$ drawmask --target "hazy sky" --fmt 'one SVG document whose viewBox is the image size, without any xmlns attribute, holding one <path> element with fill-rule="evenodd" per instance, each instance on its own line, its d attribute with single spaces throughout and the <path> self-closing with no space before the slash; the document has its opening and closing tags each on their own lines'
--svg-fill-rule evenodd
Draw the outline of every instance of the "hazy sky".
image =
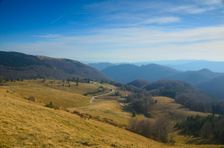
<svg viewBox="0 0 224 148">
<path fill-rule="evenodd" d="M 159 60 L 192 59 L 219 60 L 224 60 L 224 0 L 0 0 L 0 50 L 7 51 L 16 51 L 31 54 L 70 58 L 82 61 L 99 61 L 122 62 L 129 62 Z"/>
</svg>

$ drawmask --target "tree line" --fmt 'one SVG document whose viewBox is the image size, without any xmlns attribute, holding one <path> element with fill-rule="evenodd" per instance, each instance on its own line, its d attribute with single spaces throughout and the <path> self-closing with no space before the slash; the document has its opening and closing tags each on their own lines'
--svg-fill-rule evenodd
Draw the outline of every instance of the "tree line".
<svg viewBox="0 0 224 148">
<path fill-rule="evenodd" d="M 180 130 L 182 134 L 195 136 L 196 137 L 201 137 L 206 139 L 211 143 L 213 143 L 224 144 L 224 116 L 212 115 L 210 115 L 206 117 L 196 116 L 192 116 L 188 117 L 183 121 L 179 123 L 176 124 L 176 127 Z"/>
</svg>

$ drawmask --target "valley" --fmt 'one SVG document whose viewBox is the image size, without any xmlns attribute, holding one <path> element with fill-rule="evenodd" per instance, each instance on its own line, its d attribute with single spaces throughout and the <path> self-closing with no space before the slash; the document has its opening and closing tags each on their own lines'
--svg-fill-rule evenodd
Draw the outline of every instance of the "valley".
<svg viewBox="0 0 224 148">
<path fill-rule="evenodd" d="M 0 0 L 0 148 L 224 148 L 224 0 Z"/>
</svg>

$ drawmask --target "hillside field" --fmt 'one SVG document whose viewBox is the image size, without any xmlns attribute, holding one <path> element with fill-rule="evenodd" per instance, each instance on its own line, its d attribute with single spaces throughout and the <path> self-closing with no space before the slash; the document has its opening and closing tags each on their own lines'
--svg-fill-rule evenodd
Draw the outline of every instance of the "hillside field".
<svg viewBox="0 0 224 148">
<path fill-rule="evenodd" d="M 136 148 L 161 148 L 165 147 L 190 148 L 215 148 L 221 146 L 213 145 L 190 145 L 182 143 L 177 143 L 174 145 L 163 144 L 153 140 L 134 133 L 127 130 L 100 120 L 95 120 L 98 118 L 93 118 L 87 119 L 67 111 L 71 110 L 71 109 L 90 114 L 91 116 L 98 117 L 102 119 L 107 118 L 119 124 L 126 126 L 131 117 L 130 113 L 124 111 L 115 97 L 107 96 L 98 99 L 96 98 L 93 103 L 90 103 L 91 95 L 86 97 L 83 93 L 96 90 L 98 89 L 100 84 L 96 83 L 86 84 L 88 83 L 81 83 L 77 86 L 73 85 L 69 87 L 54 85 L 54 88 L 48 85 L 48 81 L 44 83 L 38 80 L 31 80 L 33 81 L 12 82 L 0 87 L 0 118 L 0 147 L 101 147 Z M 60 109 L 53 109 L 45 107 L 45 104 L 50 101 L 54 102 L 52 104 L 58 105 Z M 159 108 L 159 104 L 161 98 L 156 98 L 158 101 L 158 106 L 154 108 Z M 36 100 L 28 100 L 31 95 Z M 159 114 L 156 109 L 154 109 L 155 113 Z M 108 86 L 112 87 L 108 83 L 105 87 Z M 57 82 L 51 83 L 56 85 Z M 104 92 L 108 92 L 106 88 Z"/>
</svg>

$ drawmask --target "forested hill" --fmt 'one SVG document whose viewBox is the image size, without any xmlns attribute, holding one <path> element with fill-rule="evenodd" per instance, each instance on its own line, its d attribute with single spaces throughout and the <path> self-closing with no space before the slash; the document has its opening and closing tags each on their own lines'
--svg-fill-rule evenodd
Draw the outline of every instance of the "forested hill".
<svg viewBox="0 0 224 148">
<path fill-rule="evenodd" d="M 224 113 L 224 105 L 222 100 L 217 100 L 206 93 L 198 89 L 191 86 L 191 85 L 184 82 L 172 80 L 162 80 L 151 83 L 144 87 L 144 89 L 148 90 L 152 95 L 157 96 L 165 96 L 173 98 L 176 102 L 181 104 L 188 108 L 193 109 L 191 110 L 197 111 L 215 113 Z"/>
<path fill-rule="evenodd" d="M 6 52 L 0 51 L 0 75 L 2 78 L 9 79 L 16 79 L 45 78 L 59 79 L 76 78 L 83 78 L 95 80 L 106 80 L 106 77 L 97 70 L 89 66 L 73 60 L 67 59 L 49 58 L 51 57 L 37 56 L 29 55 L 21 53 L 15 52 Z"/>
</svg>

